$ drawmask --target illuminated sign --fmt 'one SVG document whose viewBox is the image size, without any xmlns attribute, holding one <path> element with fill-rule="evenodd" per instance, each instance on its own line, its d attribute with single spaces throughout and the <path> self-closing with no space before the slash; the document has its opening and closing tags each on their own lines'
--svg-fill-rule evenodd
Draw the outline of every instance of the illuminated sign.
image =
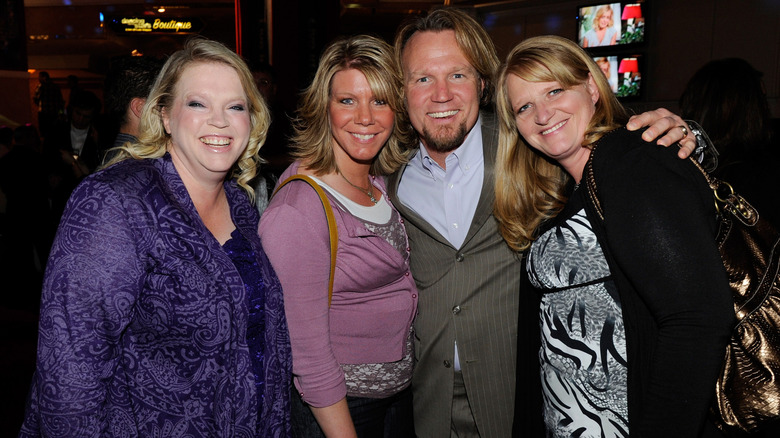
<svg viewBox="0 0 780 438">
<path fill-rule="evenodd" d="M 187 20 L 164 19 L 156 18 L 152 19 L 132 17 L 118 17 L 110 20 L 110 25 L 116 32 L 123 33 L 196 33 L 200 31 L 202 25 L 197 19 Z"/>
</svg>

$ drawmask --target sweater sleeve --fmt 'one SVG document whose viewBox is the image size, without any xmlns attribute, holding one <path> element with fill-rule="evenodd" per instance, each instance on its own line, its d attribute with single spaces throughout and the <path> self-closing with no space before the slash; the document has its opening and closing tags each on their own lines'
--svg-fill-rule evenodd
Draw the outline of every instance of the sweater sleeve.
<svg viewBox="0 0 780 438">
<path fill-rule="evenodd" d="M 108 388 L 121 355 L 120 337 L 129 323 L 138 294 L 143 275 L 142 264 L 138 255 L 132 228 L 120 198 L 109 185 L 91 180 L 79 186 L 74 192 L 63 215 L 51 253 L 42 290 L 37 363 L 31 391 L 30 403 L 21 436 L 32 423 L 38 422 L 42 436 L 105 436 L 111 432 L 108 428 L 111 414 L 107 409 Z"/>
<path fill-rule="evenodd" d="M 282 284 L 285 311 L 288 322 L 292 350 L 294 382 L 304 401 L 315 407 L 324 407 L 332 405 L 346 396 L 346 385 L 344 375 L 331 347 L 329 327 L 328 284 L 330 269 L 330 249 L 327 222 L 322 205 L 315 191 L 305 183 L 296 181 L 285 186 L 275 195 L 261 219 L 259 233 L 267 255 Z"/>
<path fill-rule="evenodd" d="M 607 243 L 614 259 L 651 314 L 657 328 L 657 338 L 651 341 L 654 353 L 651 357 L 643 356 L 643 360 L 649 360 L 650 376 L 644 380 L 650 384 L 641 389 L 642 411 L 639 423 L 631 424 L 631 436 L 659 436 L 696 437 L 701 429 L 714 393 L 714 386 L 734 320 L 733 301 L 714 237 L 714 206 L 711 193 L 698 170 L 689 162 L 678 160 L 674 153 L 647 143 L 622 153 L 604 169 L 605 179 L 599 182 L 599 193 L 604 208 Z"/>
</svg>

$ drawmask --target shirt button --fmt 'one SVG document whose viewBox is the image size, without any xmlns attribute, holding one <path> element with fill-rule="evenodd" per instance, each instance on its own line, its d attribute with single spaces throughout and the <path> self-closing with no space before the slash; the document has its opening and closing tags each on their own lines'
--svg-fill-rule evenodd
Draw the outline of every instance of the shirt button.
<svg viewBox="0 0 780 438">
<path fill-rule="evenodd" d="M 449 360 L 445 360 L 444 359 L 443 364 L 445 368 L 450 368 L 451 366 L 451 364 Z"/>
<path fill-rule="evenodd" d="M 453 223 L 452 226 L 452 228 L 456 229 L 458 228 L 458 224 L 457 223 Z"/>
<path fill-rule="evenodd" d="M 455 315 L 459 314 L 461 310 L 461 309 L 459 305 L 456 305 L 456 306 L 452 308 L 452 313 Z"/>
<path fill-rule="evenodd" d="M 456 261 L 461 262 L 464 260 L 464 255 L 462 253 L 458 253 L 456 256 Z"/>
<path fill-rule="evenodd" d="M 407 247 L 406 250 L 408 252 L 410 252 L 411 248 L 409 247 Z"/>
<path fill-rule="evenodd" d="M 454 184 L 450 184 L 449 187 L 449 189 L 453 189 L 454 188 Z"/>
<path fill-rule="evenodd" d="M 415 299 L 417 298 L 417 294 L 412 294 L 412 298 L 416 298 Z"/>
<path fill-rule="evenodd" d="M 410 274 L 410 273 L 408 270 L 404 275 L 408 277 Z"/>
</svg>

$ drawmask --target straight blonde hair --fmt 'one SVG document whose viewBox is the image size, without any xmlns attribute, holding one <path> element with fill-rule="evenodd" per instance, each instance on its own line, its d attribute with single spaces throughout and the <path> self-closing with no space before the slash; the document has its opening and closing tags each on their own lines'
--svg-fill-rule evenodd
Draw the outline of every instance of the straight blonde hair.
<svg viewBox="0 0 780 438">
<path fill-rule="evenodd" d="M 530 82 L 558 82 L 565 90 L 584 84 L 592 77 L 600 94 L 595 106 L 595 112 L 586 128 L 583 146 L 590 147 L 606 133 L 625 124 L 628 118 L 627 113 L 612 91 L 605 76 L 590 56 L 574 42 L 558 36 L 541 36 L 528 39 L 520 43 L 511 51 L 499 73 L 496 106 L 500 122 L 495 184 L 496 200 L 494 214 L 499 223 L 499 230 L 510 247 L 517 252 L 526 250 L 537 236 L 537 230 L 546 221 L 556 216 L 567 202 L 566 187 L 571 178 L 560 165 L 527 145 L 519 134 L 507 89 L 507 79 L 511 74 Z"/>
<path fill-rule="evenodd" d="M 301 160 L 316 176 L 336 171 L 331 124 L 328 108 L 330 103 L 332 81 L 335 74 L 343 70 L 354 69 L 360 71 L 365 77 L 376 99 L 385 101 L 394 112 L 394 125 L 392 134 L 371 165 L 370 173 L 376 175 L 387 175 L 395 171 L 407 161 L 408 150 L 406 146 L 410 140 L 411 130 L 400 95 L 401 76 L 394 62 L 392 47 L 385 42 L 375 37 L 367 35 L 359 35 L 334 41 L 322 54 L 315 76 L 310 86 L 305 89 L 294 122 L 293 155 Z"/>
</svg>

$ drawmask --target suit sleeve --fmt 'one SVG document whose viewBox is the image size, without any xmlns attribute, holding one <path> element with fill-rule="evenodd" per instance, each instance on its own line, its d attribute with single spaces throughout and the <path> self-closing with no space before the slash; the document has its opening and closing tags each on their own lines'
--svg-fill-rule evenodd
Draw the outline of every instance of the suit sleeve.
<svg viewBox="0 0 780 438">
<path fill-rule="evenodd" d="M 714 386 L 734 320 L 733 301 L 714 237 L 714 207 L 709 189 L 702 189 L 703 179 L 691 163 L 678 160 L 673 154 L 650 145 L 641 145 L 645 149 L 626 153 L 610 166 L 609 177 L 598 184 L 605 212 L 605 223 L 608 246 L 615 260 L 649 310 L 658 329 L 650 365 L 649 386 L 642 389 L 642 415 L 640 424 L 631 424 L 632 436 L 663 436 L 696 437 L 703 423 L 714 393 Z"/>
</svg>

